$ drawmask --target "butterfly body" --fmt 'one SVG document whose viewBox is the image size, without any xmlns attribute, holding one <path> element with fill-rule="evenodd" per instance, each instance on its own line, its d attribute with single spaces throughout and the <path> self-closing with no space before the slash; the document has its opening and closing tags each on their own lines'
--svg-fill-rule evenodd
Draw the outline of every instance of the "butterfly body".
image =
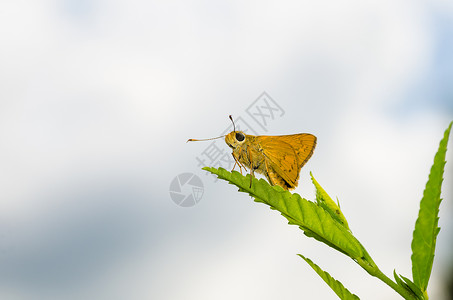
<svg viewBox="0 0 453 300">
<path fill-rule="evenodd" d="M 259 136 L 247 135 L 241 131 L 233 131 L 225 136 L 225 141 L 232 150 L 232 154 L 239 167 L 248 167 L 253 177 L 255 171 L 265 176 L 271 185 L 278 185 L 287 190 L 293 189 L 298 185 L 299 174 L 302 167 L 312 155 L 316 144 L 316 138 L 313 134 L 303 133 L 290 135 L 272 136 Z"/>
</svg>

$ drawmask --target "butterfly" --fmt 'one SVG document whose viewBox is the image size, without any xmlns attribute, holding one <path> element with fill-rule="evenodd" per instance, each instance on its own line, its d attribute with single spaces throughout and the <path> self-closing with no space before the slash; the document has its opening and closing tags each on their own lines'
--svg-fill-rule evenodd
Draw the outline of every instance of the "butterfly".
<svg viewBox="0 0 453 300">
<path fill-rule="evenodd" d="M 234 169 L 237 164 L 242 174 L 242 168 L 250 170 L 250 187 L 255 172 L 259 173 L 265 176 L 271 185 L 278 185 L 287 190 L 291 190 L 297 187 L 298 183 L 300 170 L 312 156 L 317 143 L 317 139 L 314 135 L 307 133 L 273 136 L 260 136 L 248 135 L 241 131 L 236 131 L 234 122 L 231 114 L 229 117 L 233 123 L 233 131 L 226 135 L 209 139 L 190 139 L 187 141 L 197 141 L 210 140 L 225 137 L 225 142 L 232 150 L 232 155 L 235 161 Z"/>
</svg>

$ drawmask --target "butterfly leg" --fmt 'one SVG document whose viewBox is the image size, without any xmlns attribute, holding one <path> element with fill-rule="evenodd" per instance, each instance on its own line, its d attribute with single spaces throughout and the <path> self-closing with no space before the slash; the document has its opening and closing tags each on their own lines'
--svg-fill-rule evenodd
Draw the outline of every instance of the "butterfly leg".
<svg viewBox="0 0 453 300">
<path fill-rule="evenodd" d="M 276 185 L 276 184 L 270 176 L 270 172 L 269 167 L 267 161 L 265 161 L 266 175 L 266 176 L 268 180 L 271 185 Z"/>
<path fill-rule="evenodd" d="M 242 176 L 242 168 L 243 166 L 245 170 L 245 168 L 239 161 L 235 155 L 233 151 L 232 155 L 235 161 L 235 163 L 232 170 L 230 171 L 233 171 L 236 165 L 238 165 L 240 169 L 241 174 Z"/>
<path fill-rule="evenodd" d="M 252 184 L 252 179 L 254 176 L 254 169 L 251 153 L 251 151 L 248 151 L 248 146 L 246 152 L 247 150 L 248 159 L 250 163 L 250 184 L 249 188 L 251 188 Z"/>
<path fill-rule="evenodd" d="M 232 172 L 235 168 L 235 167 L 237 164 L 236 160 L 231 171 Z M 233 157 L 234 157 L 234 156 L 233 155 Z M 241 174 L 242 174 L 242 173 L 241 172 Z"/>
</svg>

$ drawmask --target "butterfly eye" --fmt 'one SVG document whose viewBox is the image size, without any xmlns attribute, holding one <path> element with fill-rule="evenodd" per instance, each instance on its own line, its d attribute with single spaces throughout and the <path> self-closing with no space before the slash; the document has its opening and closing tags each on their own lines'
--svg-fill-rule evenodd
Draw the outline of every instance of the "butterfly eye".
<svg viewBox="0 0 453 300">
<path fill-rule="evenodd" d="M 238 133 L 237 131 L 236 136 L 237 141 L 241 142 L 244 141 L 245 137 L 245 135 L 243 133 L 239 132 Z"/>
</svg>

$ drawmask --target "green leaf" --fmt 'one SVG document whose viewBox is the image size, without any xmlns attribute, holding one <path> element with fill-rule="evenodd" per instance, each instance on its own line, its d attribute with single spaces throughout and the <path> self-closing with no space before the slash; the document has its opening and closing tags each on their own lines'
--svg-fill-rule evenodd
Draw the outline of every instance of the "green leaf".
<svg viewBox="0 0 453 300">
<path fill-rule="evenodd" d="M 235 171 L 230 172 L 222 168 L 217 169 L 208 167 L 203 168 L 203 169 L 217 175 L 221 179 L 228 180 L 226 181 L 239 187 L 239 191 L 248 193 L 255 198 L 255 201 L 264 203 L 268 205 L 273 209 L 277 210 L 292 224 L 299 226 L 307 236 L 312 237 L 344 253 L 357 261 L 366 262 L 372 270 L 374 263 L 358 240 L 353 236 L 351 232 L 340 223 L 333 219 L 331 215 L 315 203 L 302 198 L 296 193 L 292 194 L 278 186 L 272 186 L 266 181 L 262 179 L 258 180 L 254 177 L 250 188 L 250 175 L 244 176 Z"/>
<path fill-rule="evenodd" d="M 424 292 L 426 291 L 432 268 L 436 243 L 436 239 L 440 229 L 438 226 L 438 215 L 441 198 L 441 185 L 442 185 L 448 139 L 453 122 L 452 121 L 444 134 L 444 136 L 440 143 L 439 148 L 435 156 L 433 165 L 430 172 L 428 181 L 425 188 L 420 204 L 420 208 L 413 235 L 413 239 L 411 244 L 412 252 L 411 258 L 412 262 L 412 272 L 414 283 Z"/>
<path fill-rule="evenodd" d="M 393 273 L 396 283 L 406 289 L 415 299 L 424 300 L 429 298 L 425 298 L 425 296 L 418 286 L 417 286 L 409 279 L 401 275 L 398 275 L 394 269 Z"/>
<path fill-rule="evenodd" d="M 346 219 L 340 209 L 340 208 L 325 191 L 314 178 L 311 172 L 310 173 L 310 174 L 312 181 L 315 186 L 316 190 L 316 198 L 318 205 L 319 205 L 325 209 L 334 219 L 342 224 L 346 229 L 350 230 Z"/>
<path fill-rule="evenodd" d="M 359 297 L 354 294 L 352 294 L 349 290 L 344 287 L 342 283 L 337 280 L 334 279 L 329 273 L 322 270 L 319 266 L 314 263 L 309 259 L 300 254 L 298 254 L 301 258 L 305 260 L 316 272 L 329 286 L 337 295 L 340 299 L 349 300 L 355 300 L 360 299 Z"/>
</svg>

